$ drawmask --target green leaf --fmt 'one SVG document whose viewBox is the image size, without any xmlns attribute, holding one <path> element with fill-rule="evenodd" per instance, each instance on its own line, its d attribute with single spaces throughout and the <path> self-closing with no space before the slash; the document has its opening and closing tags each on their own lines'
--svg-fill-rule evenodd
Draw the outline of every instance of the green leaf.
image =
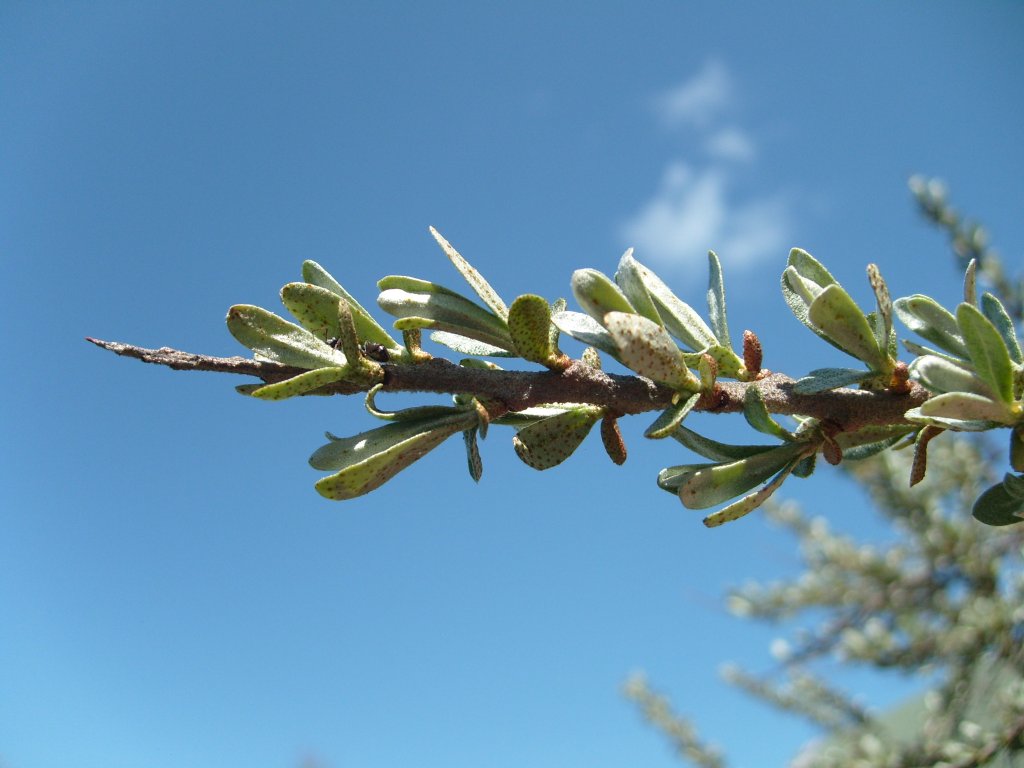
<svg viewBox="0 0 1024 768">
<path fill-rule="evenodd" d="M 978 521 L 991 526 L 1004 526 L 1020 523 L 1024 518 L 1024 500 L 1011 493 L 1005 481 L 989 488 L 978 498 L 973 507 L 972 514 Z"/>
<path fill-rule="evenodd" d="M 876 340 L 873 332 L 864 314 L 845 290 L 837 285 L 830 285 L 821 292 L 810 305 L 808 312 L 808 318 L 825 336 L 847 353 L 863 361 L 874 371 L 887 371 L 891 366 L 888 357 Z"/>
<path fill-rule="evenodd" d="M 229 331 L 239 342 L 250 349 L 259 358 L 297 367 L 311 369 L 330 367 L 338 368 L 346 366 L 346 357 L 339 351 L 334 349 L 305 329 L 287 321 L 277 315 L 259 307 L 248 305 L 235 305 L 229 309 L 226 320 Z"/>
<path fill-rule="evenodd" d="M 693 351 L 702 351 L 719 343 L 713 332 L 696 311 L 677 297 L 657 275 L 639 262 L 634 260 L 635 268 L 657 309 L 661 319 L 669 333 Z"/>
<path fill-rule="evenodd" d="M 793 433 L 785 429 L 772 418 L 766 406 L 762 395 L 756 386 L 748 386 L 744 394 L 743 412 L 748 424 L 757 431 L 777 437 L 783 440 L 790 441 L 795 439 Z"/>
<path fill-rule="evenodd" d="M 787 261 L 787 266 L 793 268 L 796 273 L 805 280 L 811 281 L 822 288 L 838 283 L 828 270 L 817 260 L 804 250 L 797 248 L 792 248 Z"/>
<path fill-rule="evenodd" d="M 365 408 L 370 414 L 379 419 L 387 421 L 406 421 L 421 422 L 427 419 L 442 418 L 462 413 L 467 409 L 461 409 L 450 406 L 432 405 L 415 407 L 389 412 L 378 409 L 375 398 L 383 388 L 383 384 L 377 384 L 368 390 L 365 399 Z"/>
<path fill-rule="evenodd" d="M 812 453 L 795 462 L 792 471 L 793 475 L 800 478 L 806 478 L 812 475 L 816 467 L 817 453 Z"/>
<path fill-rule="evenodd" d="M 550 367 L 556 363 L 559 356 L 551 341 L 551 312 L 547 301 L 540 296 L 528 294 L 520 296 L 513 302 L 508 315 L 508 329 L 516 352 L 524 359 Z"/>
<path fill-rule="evenodd" d="M 892 301 L 886 284 L 876 264 L 869 264 L 867 268 L 868 278 L 876 299 L 877 314 L 872 313 L 876 321 L 873 325 L 877 347 L 881 350 L 889 352 L 890 344 L 893 333 L 893 324 L 892 320 L 893 310 Z"/>
<path fill-rule="evenodd" d="M 1002 403 L 977 394 L 964 392 L 950 392 L 932 397 L 921 405 L 918 410 L 922 416 L 967 421 L 984 421 L 1011 424 L 1016 420 L 1011 411 Z"/>
<path fill-rule="evenodd" d="M 604 327 L 590 316 L 582 313 L 570 311 L 562 311 L 552 315 L 552 323 L 563 333 L 583 343 L 601 350 L 615 357 L 618 357 L 618 349 L 612 337 Z"/>
<path fill-rule="evenodd" d="M 958 324 L 969 351 L 971 360 L 977 373 L 994 391 L 1004 403 L 1013 403 L 1013 370 L 1006 344 L 996 327 L 975 307 L 965 302 L 958 306 L 956 315 Z"/>
<path fill-rule="evenodd" d="M 418 318 L 428 322 L 395 324 L 396 329 L 405 330 L 415 327 L 452 332 L 508 350 L 513 347 L 505 322 L 492 313 L 480 307 L 464 297 L 451 293 L 446 289 L 438 291 L 425 290 L 415 291 L 391 287 L 383 290 L 378 298 L 378 305 L 401 321 L 411 318 Z M 390 284 L 387 277 L 380 285 Z"/>
<path fill-rule="evenodd" d="M 814 369 L 806 376 L 798 380 L 793 387 L 793 392 L 797 394 L 815 394 L 860 383 L 876 376 L 875 372 L 858 369 L 836 368 Z"/>
<path fill-rule="evenodd" d="M 961 358 L 968 358 L 969 354 L 963 339 L 955 317 L 933 299 L 924 295 L 916 294 L 911 296 L 897 299 L 893 302 L 894 311 L 904 325 L 913 332 L 938 346 L 943 350 Z"/>
<path fill-rule="evenodd" d="M 439 419 L 392 423 L 354 437 L 330 443 L 313 454 L 309 462 L 317 469 L 340 469 L 336 473 L 322 479 L 314 485 L 320 494 L 333 500 L 345 500 L 363 495 L 377 488 L 454 434 L 465 430 L 475 424 L 477 417 L 475 412 L 464 412 Z"/>
<path fill-rule="evenodd" d="M 648 319 L 661 325 L 663 324 L 660 314 L 643 280 L 638 262 L 632 257 L 633 249 L 631 248 L 625 252 L 620 261 L 614 277 L 615 282 L 633 307 L 635 311 Z"/>
<path fill-rule="evenodd" d="M 965 363 L 933 355 L 924 355 L 913 360 L 908 368 L 912 378 L 920 383 L 931 392 L 940 393 L 962 391 L 992 397 L 996 396 L 993 390 L 972 371 L 967 368 Z"/>
<path fill-rule="evenodd" d="M 1003 425 L 997 422 L 982 420 L 969 420 L 925 415 L 919 407 L 907 410 L 903 417 L 912 423 L 920 425 L 933 426 L 954 431 L 977 432 L 987 431 Z"/>
<path fill-rule="evenodd" d="M 676 389 L 692 392 L 700 391 L 700 383 L 685 365 L 681 352 L 666 330 L 661 326 L 640 315 L 611 311 L 604 316 L 604 324 L 615 343 L 618 350 L 618 359 L 631 369 L 641 375 Z"/>
<path fill-rule="evenodd" d="M 731 351 L 732 347 L 728 329 L 723 275 L 719 259 L 714 251 L 708 251 L 709 265 L 709 285 L 707 297 L 711 327 L 720 344 Z"/>
<path fill-rule="evenodd" d="M 328 290 L 308 283 L 289 283 L 282 288 L 280 294 L 282 302 L 301 325 L 320 339 L 325 341 L 339 336 L 338 304 L 345 300 Z"/>
<path fill-rule="evenodd" d="M 613 311 L 625 313 L 633 313 L 634 309 L 629 301 L 615 283 L 605 275 L 597 270 L 588 268 L 577 270 L 573 273 L 571 280 L 572 291 L 577 301 L 587 314 L 602 323 L 606 314 Z"/>
<path fill-rule="evenodd" d="M 503 357 L 508 358 L 518 356 L 514 352 L 458 334 L 444 331 L 435 331 L 430 334 L 430 339 L 459 353 L 484 357 Z"/>
<path fill-rule="evenodd" d="M 701 435 L 681 425 L 671 436 L 686 447 L 698 454 L 715 462 L 728 462 L 741 459 L 777 448 L 777 445 L 744 445 L 738 446 L 721 443 Z"/>
<path fill-rule="evenodd" d="M 276 401 L 286 399 L 304 394 L 341 380 L 345 377 L 347 370 L 339 367 L 327 367 L 311 370 L 285 380 L 252 389 L 248 394 L 259 399 Z"/>
<path fill-rule="evenodd" d="M 768 451 L 726 464 L 698 465 L 691 467 L 679 486 L 678 494 L 685 507 L 693 509 L 701 509 L 713 506 L 744 493 L 781 470 L 808 450 L 805 444 L 788 443 Z"/>
<path fill-rule="evenodd" d="M 857 459 L 864 458 L 896 443 L 903 437 L 911 433 L 916 428 L 906 425 L 880 425 L 865 427 L 853 432 L 842 432 L 834 436 L 835 441 L 843 451 L 844 459 Z M 875 446 L 882 446 L 876 450 Z M 861 447 L 866 450 L 860 452 Z"/>
<path fill-rule="evenodd" d="M 700 399 L 700 393 L 696 393 L 688 397 L 681 397 L 678 402 L 666 409 L 647 429 L 644 433 L 644 437 L 652 439 L 661 439 L 672 435 L 680 426 L 682 422 Z"/>
<path fill-rule="evenodd" d="M 338 283 L 324 268 L 314 261 L 308 260 L 302 264 L 302 277 L 305 282 L 339 296 L 349 304 L 357 330 L 360 339 L 383 345 L 392 356 L 402 356 L 402 346 L 380 325 L 374 319 L 361 304 Z"/>
<path fill-rule="evenodd" d="M 977 296 L 976 278 L 977 266 L 977 259 L 972 258 L 969 262 L 965 271 L 964 286 L 964 302 L 976 306 L 978 305 Z"/>
<path fill-rule="evenodd" d="M 508 309 L 498 294 L 476 269 L 450 245 L 448 241 L 438 233 L 436 229 L 430 226 L 429 231 L 444 251 L 459 272 L 484 303 L 502 320 L 508 320 Z"/>
<path fill-rule="evenodd" d="M 566 460 L 580 445 L 596 422 L 603 414 L 603 409 L 596 406 L 581 406 L 541 420 L 522 428 L 513 438 L 513 446 L 520 459 L 533 469 L 544 470 L 555 466 Z"/>
<path fill-rule="evenodd" d="M 998 298 L 990 293 L 986 293 L 982 296 L 980 307 L 984 315 L 994 326 L 1002 338 L 1012 361 L 1019 365 L 1024 364 L 1024 360 L 1013 322 L 1005 308 Z"/>
<path fill-rule="evenodd" d="M 704 518 L 703 522 L 706 527 L 716 527 L 743 517 L 764 504 L 794 471 L 800 461 L 794 461 L 789 464 L 761 489 L 727 506 Z"/>
</svg>

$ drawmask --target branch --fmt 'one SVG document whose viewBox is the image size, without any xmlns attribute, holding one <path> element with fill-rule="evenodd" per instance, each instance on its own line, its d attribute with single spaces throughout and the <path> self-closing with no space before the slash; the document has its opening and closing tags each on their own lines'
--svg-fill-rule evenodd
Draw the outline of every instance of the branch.
<svg viewBox="0 0 1024 768">
<path fill-rule="evenodd" d="M 563 371 L 528 372 L 466 368 L 437 357 L 415 365 L 384 363 L 383 392 L 467 393 L 500 404 L 502 411 L 517 411 L 544 404 L 571 402 L 604 406 L 622 416 L 662 410 L 671 404 L 675 391 L 639 376 L 609 374 L 576 360 Z M 794 393 L 795 380 L 781 373 L 768 373 L 755 382 L 718 382 L 713 392 L 702 397 L 693 410 L 718 413 L 742 413 L 745 390 L 756 386 L 771 413 L 816 417 L 833 425 L 837 431 L 852 431 L 866 426 L 907 424 L 903 414 L 927 400 L 930 393 L 915 383 L 905 395 L 843 388 L 811 395 Z M 186 352 L 169 348 L 149 349 L 129 344 L 86 338 L 93 343 L 116 354 L 175 369 L 251 375 L 271 384 L 304 373 L 303 369 L 274 362 L 235 357 L 222 358 Z M 343 380 L 316 390 L 316 394 L 354 394 L 370 388 Z"/>
</svg>

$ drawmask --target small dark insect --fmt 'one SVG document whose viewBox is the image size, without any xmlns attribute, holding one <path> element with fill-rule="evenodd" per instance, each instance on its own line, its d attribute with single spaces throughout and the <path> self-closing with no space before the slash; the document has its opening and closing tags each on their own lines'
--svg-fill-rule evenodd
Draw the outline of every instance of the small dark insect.
<svg viewBox="0 0 1024 768">
<path fill-rule="evenodd" d="M 369 341 L 365 341 L 362 346 L 363 354 L 367 357 L 378 362 L 384 363 L 390 360 L 388 351 L 383 345 Z"/>
<path fill-rule="evenodd" d="M 369 341 L 365 341 L 360 348 L 364 356 L 381 363 L 389 362 L 390 359 L 388 350 L 383 345 Z M 331 337 L 325 341 L 330 346 L 335 349 L 339 349 L 340 337 Z"/>
</svg>

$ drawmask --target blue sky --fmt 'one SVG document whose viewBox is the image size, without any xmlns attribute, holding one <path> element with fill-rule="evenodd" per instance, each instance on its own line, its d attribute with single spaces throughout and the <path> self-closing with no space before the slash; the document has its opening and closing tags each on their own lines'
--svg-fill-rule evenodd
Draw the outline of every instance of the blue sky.
<svg viewBox="0 0 1024 768">
<path fill-rule="evenodd" d="M 615 469 L 591 440 L 565 466 L 539 474 L 514 458 L 508 432 L 495 430 L 483 445 L 484 477 L 478 487 L 466 476 L 461 446 L 451 441 L 369 497 L 339 504 L 318 497 L 306 459 L 326 430 L 347 435 L 373 426 L 358 401 L 307 399 L 272 405 L 237 397 L 227 377 L 177 373 L 115 358 L 81 341 L 85 335 L 222 355 L 241 353 L 222 323 L 231 303 L 278 307 L 277 290 L 313 257 L 369 306 L 383 274 L 413 274 L 459 288 L 459 278 L 426 232 L 434 224 L 504 294 L 567 295 L 570 272 L 586 265 L 611 272 L 627 245 L 696 306 L 706 290 L 705 251 L 713 247 L 724 261 L 733 332 L 753 327 L 764 341 L 767 367 L 792 373 L 843 362 L 790 317 L 776 286 L 789 247 L 803 246 L 866 303 L 865 264 L 877 262 L 896 296 L 921 291 L 951 303 L 960 288 L 943 240 L 916 217 L 905 183 L 912 172 L 943 176 L 960 207 L 985 219 L 1013 272 L 1022 249 L 1024 6 L 1017 3 L 807 3 L 485 4 L 56 3 L 8 1 L 0 5 L 0 257 L 9 294 L 0 311 L 7 333 L 0 453 L 0 612 L 0 766 L 6 768 L 216 766 L 673 766 L 675 759 L 619 692 L 628 674 L 641 669 L 742 766 L 778 765 L 814 732 L 749 701 L 717 678 L 724 661 L 770 670 L 773 630 L 729 618 L 720 599 L 728 585 L 797 571 L 793 544 L 757 516 L 713 532 L 653 483 L 658 468 L 688 460 L 681 448 L 641 441 L 646 422 L 625 425 L 630 461 Z M 881 536 L 857 492 L 829 470 L 783 489 L 845 530 Z M 904 694 L 908 685 L 852 674 L 847 684 L 882 705 Z M 741 440 L 741 425 L 721 417 L 698 425 Z"/>
</svg>

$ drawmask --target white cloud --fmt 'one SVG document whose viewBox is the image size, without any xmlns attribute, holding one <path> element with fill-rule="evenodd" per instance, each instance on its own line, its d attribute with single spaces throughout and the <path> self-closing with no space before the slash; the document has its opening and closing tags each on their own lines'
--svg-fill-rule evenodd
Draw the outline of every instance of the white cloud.
<svg viewBox="0 0 1024 768">
<path fill-rule="evenodd" d="M 739 161 L 749 161 L 754 159 L 756 152 L 753 142 L 747 134 L 737 127 L 728 127 L 717 131 L 708 137 L 704 143 L 705 150 L 713 157 L 724 160 Z"/>
<path fill-rule="evenodd" d="M 747 266 L 765 257 L 779 256 L 785 247 L 790 227 L 787 201 L 781 195 L 738 201 L 731 200 L 729 194 L 730 173 L 725 169 L 714 167 L 697 171 L 679 161 L 668 166 L 657 193 L 621 229 L 627 243 L 635 247 L 638 258 L 677 267 L 704 266 L 707 250 L 715 250 L 727 265 Z"/>
<path fill-rule="evenodd" d="M 693 77 L 680 85 L 664 93 L 655 99 L 655 108 L 661 120 L 670 127 L 689 125 L 702 128 L 718 118 L 719 114 L 733 104 L 733 87 L 730 75 L 721 63 L 713 60 L 707 62 L 701 71 Z"/>
<path fill-rule="evenodd" d="M 657 190 L 620 229 L 626 245 L 636 247 L 638 258 L 659 262 L 666 267 L 704 267 L 707 250 L 715 250 L 727 265 L 747 267 L 764 258 L 783 256 L 792 230 L 789 199 L 778 191 L 743 196 L 736 194 L 737 181 L 746 181 L 757 155 L 755 142 L 743 128 L 726 122 L 726 113 L 735 110 L 735 90 L 730 74 L 720 62 L 710 61 L 693 77 L 656 98 L 658 116 L 665 124 L 677 128 L 689 128 L 687 143 L 703 150 L 697 160 L 673 160 L 667 165 Z"/>
</svg>

